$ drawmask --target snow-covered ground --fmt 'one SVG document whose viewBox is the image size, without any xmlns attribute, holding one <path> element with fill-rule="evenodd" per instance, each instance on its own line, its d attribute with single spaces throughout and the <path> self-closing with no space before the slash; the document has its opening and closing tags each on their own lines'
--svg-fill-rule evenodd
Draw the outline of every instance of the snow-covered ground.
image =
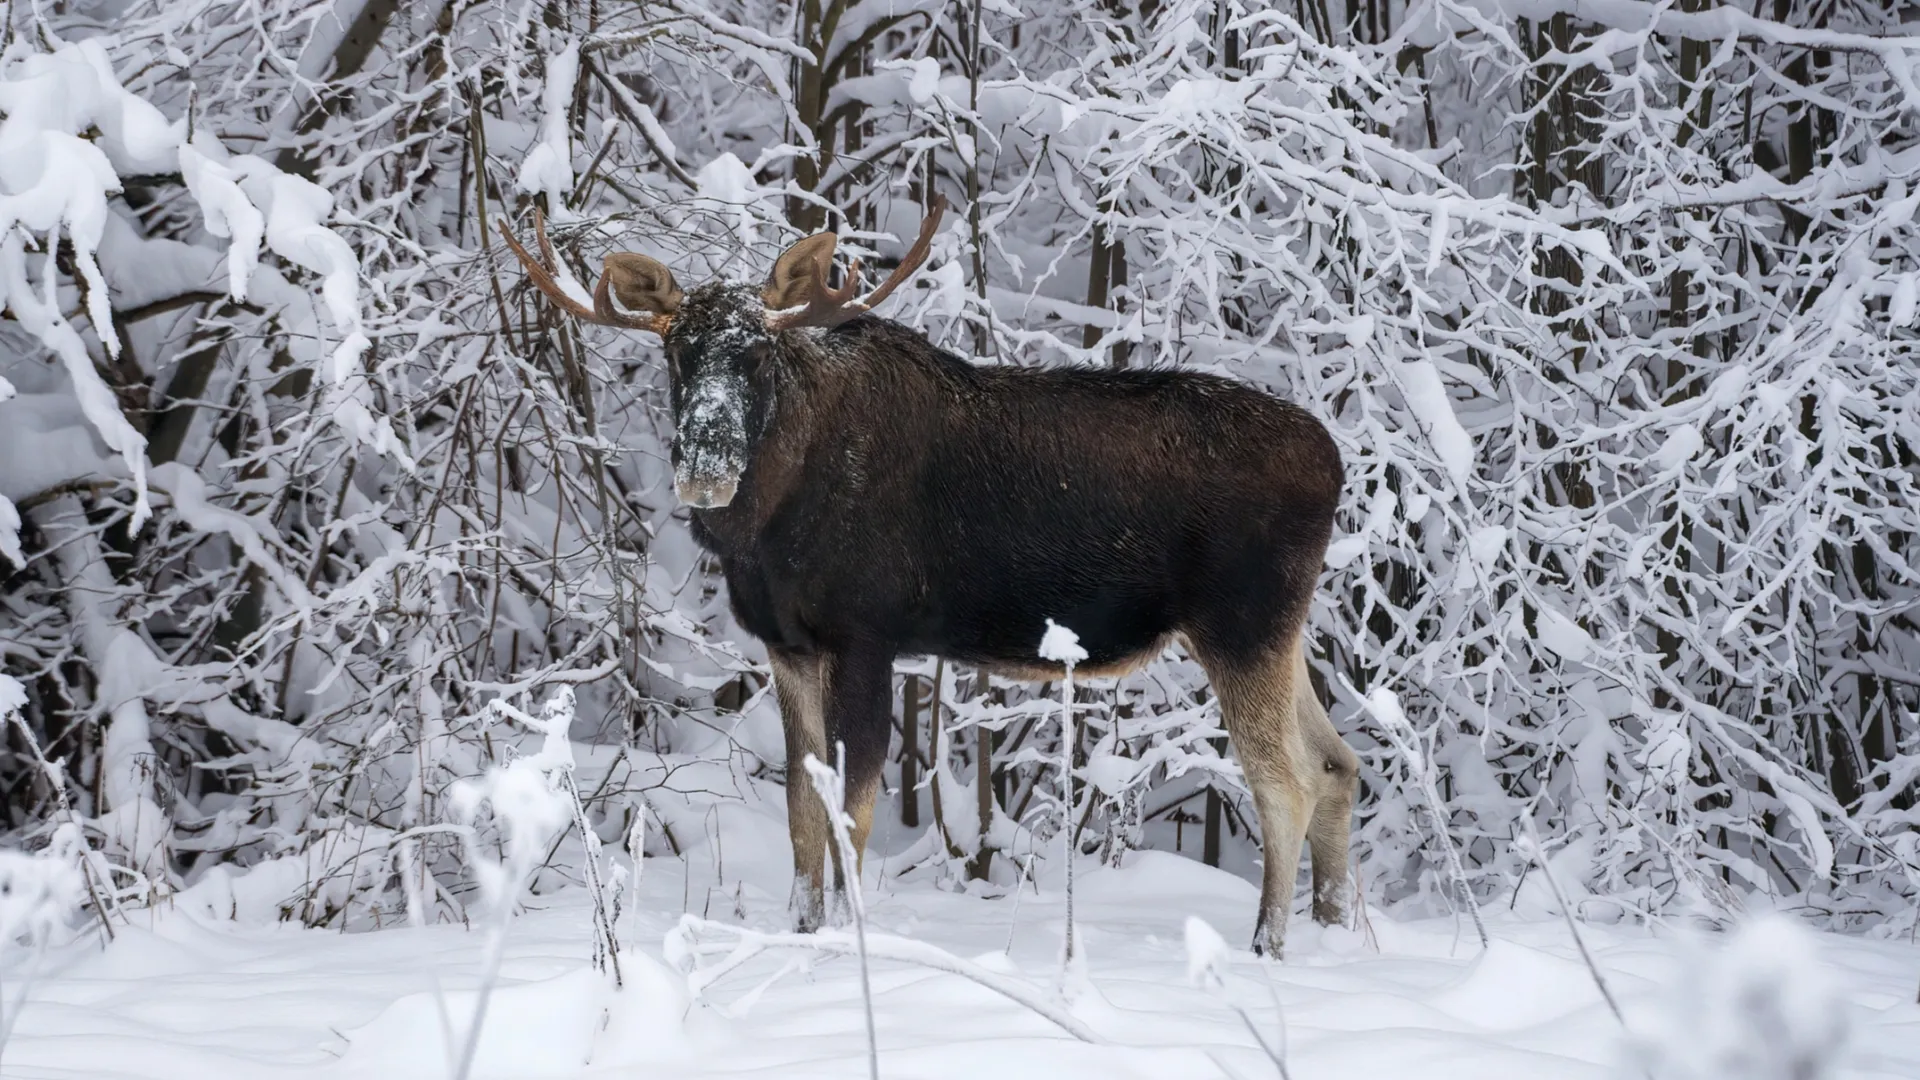
<svg viewBox="0 0 1920 1080">
<path fill-rule="evenodd" d="M 978 1080 L 1277 1076 L 1232 1006 L 1240 1006 L 1274 1039 L 1283 1013 L 1291 1077 L 1566 1078 L 1631 1077 L 1622 1038 L 1561 920 L 1489 911 L 1494 946 L 1483 954 L 1469 923 L 1371 915 L 1371 937 L 1296 920 L 1287 962 L 1266 969 L 1244 950 L 1231 957 L 1223 991 L 1191 981 L 1184 925 L 1198 915 L 1238 946 L 1249 936 L 1257 891 L 1247 881 L 1173 855 L 1145 852 L 1118 870 L 1082 867 L 1077 900 L 1090 982 L 1070 1008 L 1103 1042 L 1083 1044 L 1036 1014 L 957 976 L 880 960 L 872 966 L 881 1075 Z M 14 1078 L 437 1077 L 446 1075 L 439 1001 L 445 1000 L 457 1029 L 470 1017 L 483 964 L 483 932 L 454 925 L 349 934 L 225 921 L 187 902 L 123 929 L 107 949 L 88 939 L 46 954 L 0 1065 L 0 1077 Z M 773 930 L 782 922 L 783 875 L 774 859 L 746 860 L 717 886 L 713 864 L 649 858 L 637 905 L 622 914 L 626 989 L 617 995 L 590 964 L 591 921 L 583 889 L 563 890 L 513 921 L 473 1076 L 865 1077 L 867 1062 L 858 966 L 849 959 L 821 959 L 782 971 L 792 956 L 764 955 L 691 999 L 663 944 L 685 911 Z M 1789 1077 L 1789 1044 L 1821 1043 L 1823 976 L 1850 1033 L 1833 1076 L 1920 1078 L 1920 946 L 1779 931 L 1727 947 L 1672 930 L 1588 925 L 1583 930 L 1634 1028 L 1680 1056 L 1739 1051 L 1780 1068 L 1736 1064 L 1711 1073 L 1665 1068 L 1660 1076 Z M 940 891 L 929 882 L 888 880 L 870 895 L 873 930 L 939 947 L 1054 993 L 1063 907 L 1055 889 L 998 900 Z M 17 963 L 3 986 L 9 1003 L 22 987 Z M 878 858 L 867 867 L 870 887 L 881 878 Z M 1805 943 L 1819 962 L 1795 957 Z"/>
</svg>

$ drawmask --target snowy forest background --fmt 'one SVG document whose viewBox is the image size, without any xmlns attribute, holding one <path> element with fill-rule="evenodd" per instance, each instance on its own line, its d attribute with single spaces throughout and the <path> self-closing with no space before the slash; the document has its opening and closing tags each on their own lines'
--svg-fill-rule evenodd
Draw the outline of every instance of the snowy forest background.
<svg viewBox="0 0 1920 1080">
<path fill-rule="evenodd" d="M 239 911 L 357 929 L 395 921 L 409 880 L 455 920 L 479 887 L 451 821 L 450 787 L 531 746 L 497 701 L 531 712 L 571 692 L 580 794 L 597 839 L 668 855 L 719 842 L 711 800 L 785 775 L 762 650 L 738 631 L 671 495 L 664 374 L 653 339 L 574 325 L 528 291 L 496 232 L 544 209 L 578 274 L 611 249 L 654 254 L 685 280 L 758 277 L 787 242 L 824 227 L 884 269 L 937 193 L 954 204 L 928 270 L 884 312 L 985 363 L 1204 367 L 1265 385 L 1308 406 L 1337 435 L 1351 479 L 1314 619 L 1314 663 L 1334 720 L 1365 760 L 1354 857 L 1367 898 L 1439 911 L 1513 891 L 1529 868 L 1512 840 L 1536 828 L 1591 919 L 1658 911 L 1725 919 L 1756 894 L 1844 929 L 1911 933 L 1920 883 L 1920 641 L 1914 634 L 1920 386 L 1920 39 L 1898 1 L 1302 0 L 1266 6 L 1216 0 L 483 2 L 156 0 L 10 4 L 0 83 L 0 631 L 0 836 L 31 848 L 78 835 L 96 852 L 89 904 L 140 903 L 226 874 Z M 1015 884 L 1056 822 L 1048 686 L 999 685 L 929 661 L 901 668 L 895 755 L 876 831 L 940 881 Z M 1139 676 L 1083 691 L 1081 846 L 1108 859 L 1148 846 L 1245 869 L 1256 856 L 1246 799 L 1198 666 L 1170 655 Z M 582 870 L 562 852 L 549 885 Z"/>
</svg>

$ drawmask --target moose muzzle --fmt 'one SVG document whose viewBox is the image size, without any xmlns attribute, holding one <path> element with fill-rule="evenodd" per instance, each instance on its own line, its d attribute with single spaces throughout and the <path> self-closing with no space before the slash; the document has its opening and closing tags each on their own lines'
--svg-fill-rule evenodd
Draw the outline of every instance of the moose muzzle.
<svg viewBox="0 0 1920 1080">
<path fill-rule="evenodd" d="M 700 510 L 727 506 L 735 496 L 745 466 L 747 454 L 745 388 L 743 380 L 725 377 L 706 378 L 689 387 L 678 421 L 673 450 L 676 493 L 682 502 Z"/>
<path fill-rule="evenodd" d="M 682 475 L 680 470 L 676 470 L 676 492 L 682 502 L 697 509 L 707 509 L 725 507 L 731 502 L 737 491 L 737 479 L 703 479 L 692 476 Z"/>
</svg>

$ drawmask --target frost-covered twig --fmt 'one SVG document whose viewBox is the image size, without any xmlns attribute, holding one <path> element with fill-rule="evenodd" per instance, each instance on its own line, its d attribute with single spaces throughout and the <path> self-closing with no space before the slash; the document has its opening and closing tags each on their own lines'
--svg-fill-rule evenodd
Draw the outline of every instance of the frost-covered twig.
<svg viewBox="0 0 1920 1080">
<path fill-rule="evenodd" d="M 395 860 L 401 879 L 409 923 L 416 932 L 425 931 L 427 924 L 421 878 L 428 872 L 423 861 L 415 857 L 418 841 L 411 838 L 395 844 Z M 429 972 L 434 997 L 440 1040 L 450 1070 L 459 1058 L 454 1039 L 451 1013 L 438 970 L 434 969 Z"/>
<path fill-rule="evenodd" d="M 637 932 L 640 911 L 639 894 L 645 867 L 646 818 L 652 811 L 644 799 L 639 801 L 639 810 L 635 814 L 628 830 L 625 845 L 632 868 L 631 880 L 625 887 L 632 897 L 631 907 L 634 914 L 633 932 Z M 618 921 L 616 911 L 614 922 Z"/>
<path fill-rule="evenodd" d="M 839 858 L 841 887 L 850 904 L 858 957 L 868 1050 L 870 1080 L 879 1080 L 877 1040 L 867 948 L 866 912 L 857 852 L 851 840 L 852 819 L 845 813 L 844 743 L 837 743 L 838 768 L 828 767 L 811 754 L 805 758 L 804 766 L 825 807 Z"/>
<path fill-rule="evenodd" d="M 564 778 L 573 766 L 569 729 L 573 716 L 571 688 L 562 687 L 538 719 L 503 705 L 501 710 L 544 736 L 540 751 L 488 770 L 483 779 L 456 784 L 453 793 L 453 809 L 471 826 L 463 834 L 473 872 L 493 913 L 486 940 L 482 973 L 473 1015 L 463 1037 L 452 1073 L 454 1080 L 466 1080 L 470 1072 L 503 956 L 507 929 L 521 892 L 541 864 L 547 843 L 573 821 L 577 797 L 569 798 Z M 493 825 L 501 831 L 503 858 L 497 862 L 481 850 L 472 823 L 483 803 L 490 808 Z"/>
<path fill-rule="evenodd" d="M 1516 838 L 1516 844 L 1522 847 L 1522 852 L 1538 866 L 1548 883 L 1582 959 L 1595 985 L 1610 1011 L 1623 1028 L 1627 1026 L 1622 1012 L 1604 976 L 1594 959 L 1580 931 L 1567 895 L 1560 884 L 1531 821 L 1523 818 L 1525 833 L 1524 838 Z"/>
<path fill-rule="evenodd" d="M 45 779 L 67 828 L 76 836 L 84 837 L 84 833 L 68 799 L 65 771 L 48 759 L 33 732 L 24 720 L 25 691 L 17 681 L 0 673 L 0 717 L 16 730 Z M 91 855 L 86 850 L 78 854 L 81 873 L 96 916 L 107 940 L 112 941 L 116 936 L 110 921 L 108 902 L 112 902 L 112 909 L 125 924 L 126 918 L 109 883 L 103 883 L 97 879 Z"/>
<path fill-rule="evenodd" d="M 770 950 L 801 950 L 832 956 L 857 956 L 858 944 L 840 931 L 822 931 L 811 934 L 767 934 L 687 915 L 667 937 L 666 954 L 688 971 L 689 989 L 696 995 L 732 971 Z M 1061 1005 L 1053 995 L 1029 983 L 987 969 L 929 944 L 889 935 L 868 934 L 866 944 L 869 958 L 904 963 L 965 978 L 1026 1008 L 1083 1042 L 1101 1044 L 1105 1040 Z M 695 968 L 692 963 L 701 957 L 721 957 L 712 966 Z M 730 943 L 710 943 L 699 940 L 701 933 L 730 939 Z"/>
<path fill-rule="evenodd" d="M 1224 973 L 1232 953 L 1223 939 L 1208 923 L 1196 916 L 1189 916 L 1185 923 L 1184 938 L 1188 962 L 1188 979 L 1195 985 L 1220 992 L 1228 1007 L 1234 1011 L 1262 1051 L 1275 1066 L 1282 1080 L 1290 1080 L 1290 1072 L 1286 1060 L 1286 1037 L 1285 1020 L 1267 958 L 1261 958 L 1261 964 L 1280 1029 L 1280 1042 L 1277 1046 L 1268 1042 L 1246 1009 L 1225 994 Z"/>
<path fill-rule="evenodd" d="M 619 945 L 606 883 L 602 879 L 601 856 L 602 846 L 589 821 L 574 774 L 575 765 L 570 742 L 565 741 L 574 721 L 575 696 L 570 686 L 559 686 L 544 705 L 541 719 L 534 718 L 497 698 L 488 707 L 499 715 L 508 716 L 537 731 L 547 732 L 544 753 L 550 755 L 549 776 L 569 808 L 574 829 L 579 833 L 583 849 L 582 870 L 592 905 L 595 934 L 594 967 L 611 972 L 616 987 L 623 985 L 619 963 Z M 552 846 L 557 848 L 565 832 L 553 838 Z M 555 730 L 563 734 L 561 744 L 554 741 Z"/>
<path fill-rule="evenodd" d="M 1063 944 L 1061 982 L 1063 989 L 1067 987 L 1077 959 L 1074 901 L 1074 865 L 1077 853 L 1077 831 L 1073 816 L 1075 806 L 1074 773 L 1073 677 L 1075 665 L 1089 656 L 1074 632 L 1049 618 L 1039 649 L 1040 658 L 1064 665 L 1060 719 L 1061 741 L 1059 771 L 1061 789 L 1060 822 L 1065 879 L 1065 927 Z"/>
<path fill-rule="evenodd" d="M 1368 710 L 1380 724 L 1389 741 L 1402 757 L 1426 802 L 1435 837 L 1441 843 L 1453 881 L 1470 915 L 1483 951 L 1490 946 L 1490 937 L 1448 826 L 1448 817 L 1434 777 L 1430 756 L 1421 751 L 1419 737 L 1407 720 L 1396 695 L 1384 687 L 1378 687 L 1363 698 Z M 1359 696 L 1348 682 L 1347 689 Z"/>
</svg>

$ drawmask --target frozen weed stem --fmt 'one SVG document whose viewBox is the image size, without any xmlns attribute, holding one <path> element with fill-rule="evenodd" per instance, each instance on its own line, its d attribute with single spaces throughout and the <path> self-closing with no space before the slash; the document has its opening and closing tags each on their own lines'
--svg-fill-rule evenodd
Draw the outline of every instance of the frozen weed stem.
<svg viewBox="0 0 1920 1080">
<path fill-rule="evenodd" d="M 549 845 L 576 820 L 577 794 L 572 788 L 570 775 L 574 762 L 568 733 L 574 715 L 572 693 L 563 687 L 537 718 L 498 703 L 493 707 L 544 736 L 539 751 L 489 769 L 481 780 L 459 782 L 453 789 L 452 810 L 467 826 L 462 832 L 471 868 L 492 918 L 488 928 L 482 977 L 475 1009 L 452 1067 L 453 1080 L 467 1080 L 503 955 L 507 929 L 524 887 L 544 861 Z M 498 834 L 501 857 L 496 859 L 484 850 L 476 823 L 482 806 L 488 809 L 492 828 Z"/>
<path fill-rule="evenodd" d="M 850 907 L 856 940 L 868 1051 L 870 1080 L 879 1080 L 877 1042 L 867 946 L 866 912 L 860 874 L 859 852 L 855 851 L 851 838 L 852 818 L 845 813 L 844 744 L 836 744 L 841 768 L 828 767 L 809 753 L 803 764 L 813 786 L 825 805 L 841 867 L 840 883 Z"/>
</svg>

